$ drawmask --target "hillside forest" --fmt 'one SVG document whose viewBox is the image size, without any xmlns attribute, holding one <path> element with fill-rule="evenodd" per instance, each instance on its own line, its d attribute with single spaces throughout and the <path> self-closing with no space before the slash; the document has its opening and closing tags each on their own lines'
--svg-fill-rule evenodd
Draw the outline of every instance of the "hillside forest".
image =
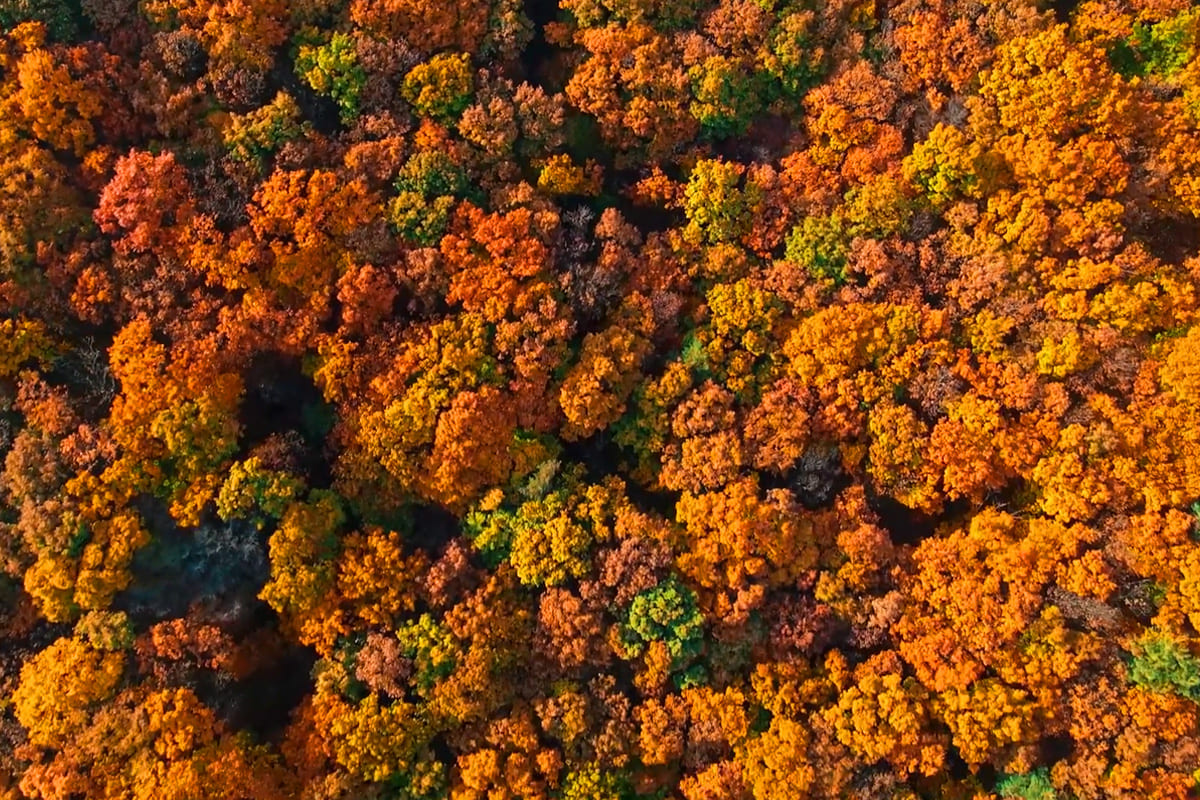
<svg viewBox="0 0 1200 800">
<path fill-rule="evenodd" d="M 313 0 L 0 0 L 0 800 L 1186 800 L 1200 793 L 1200 6 L 1184 0 Z"/>
</svg>

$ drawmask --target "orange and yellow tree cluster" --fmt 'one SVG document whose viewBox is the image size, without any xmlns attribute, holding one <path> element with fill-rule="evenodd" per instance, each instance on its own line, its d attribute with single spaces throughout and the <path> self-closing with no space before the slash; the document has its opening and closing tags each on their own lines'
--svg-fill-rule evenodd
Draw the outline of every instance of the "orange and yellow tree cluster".
<svg viewBox="0 0 1200 800">
<path fill-rule="evenodd" d="M 1200 10 L 1190 0 L 568 0 L 522 3 L 511 0 L 0 0 L 0 800 L 917 800 L 1183 800 L 1200 797 Z"/>
</svg>

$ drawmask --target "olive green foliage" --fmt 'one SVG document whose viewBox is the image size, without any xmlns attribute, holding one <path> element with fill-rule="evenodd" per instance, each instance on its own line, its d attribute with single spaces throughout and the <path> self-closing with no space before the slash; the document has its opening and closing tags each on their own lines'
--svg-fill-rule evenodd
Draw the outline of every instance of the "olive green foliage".
<svg viewBox="0 0 1200 800">
<path fill-rule="evenodd" d="M 1133 656 L 1128 665 L 1128 679 L 1132 684 L 1157 692 L 1174 692 L 1200 704 L 1200 660 L 1174 639 L 1159 632 L 1150 631 L 1133 645 Z"/>
<path fill-rule="evenodd" d="M 398 193 L 388 205 L 388 219 L 396 233 L 410 243 L 420 246 L 436 246 L 447 228 L 457 198 L 469 195 L 467 178 L 462 168 L 452 162 L 447 154 L 441 151 L 420 151 L 408 159 L 394 183 Z"/>
<path fill-rule="evenodd" d="M 700 655 L 703 646 L 704 618 L 699 610 L 695 593 L 672 575 L 654 587 L 638 594 L 631 603 L 626 624 L 622 629 L 623 641 L 628 651 L 636 656 L 651 642 L 662 642 L 671 656 L 673 669 L 680 669 Z"/>
<path fill-rule="evenodd" d="M 67 41 L 74 39 L 79 33 L 79 3 L 66 0 L 0 0 L 0 28 L 7 30 L 26 22 L 42 22 L 46 27 L 46 32 L 52 40 Z"/>
<path fill-rule="evenodd" d="M 428 614 L 422 614 L 418 619 L 404 624 L 396 632 L 404 657 L 412 660 L 415 670 L 415 684 L 420 691 L 427 691 L 453 671 L 458 661 L 460 654 L 449 630 Z"/>
<path fill-rule="evenodd" d="M 684 340 L 680 353 L 679 360 L 692 371 L 693 375 L 700 381 L 710 378 L 713 374 L 706 347 L 703 340 L 694 331 L 688 333 Z"/>
<path fill-rule="evenodd" d="M 996 794 L 1007 800 L 1055 800 L 1058 796 L 1050 780 L 1048 772 L 1044 767 L 1025 774 L 1002 776 L 996 783 Z"/>
<path fill-rule="evenodd" d="M 621 800 L 629 795 L 628 781 L 618 774 L 600 769 L 596 764 L 589 764 L 567 775 L 561 795 L 562 800 Z"/>
<path fill-rule="evenodd" d="M 415 192 L 425 197 L 444 196 L 462 196 L 468 188 L 467 177 L 462 167 L 454 163 L 444 151 L 424 150 L 413 154 L 405 163 L 395 181 L 396 190 L 403 192 Z"/>
<path fill-rule="evenodd" d="M 402 95 L 420 115 L 430 117 L 443 122 L 451 122 L 457 119 L 471 102 L 473 94 L 473 77 L 470 56 L 465 53 L 442 53 L 413 68 L 405 78 L 402 89 Z"/>
<path fill-rule="evenodd" d="M 971 142 L 964 130 L 940 123 L 930 131 L 925 140 L 915 144 L 911 152 L 903 161 L 903 171 L 906 178 L 924 202 L 936 209 L 943 209 L 954 201 L 965 197 L 977 198 L 990 191 L 1003 170 L 1002 159 L 984 150 L 978 143 Z"/>
<path fill-rule="evenodd" d="M 684 208 L 688 223 L 683 232 L 684 238 L 693 243 L 717 243 L 734 241 L 749 231 L 753 223 L 753 215 L 761 199 L 761 190 L 752 183 L 742 184 L 743 168 L 739 164 L 706 158 L 696 164 L 685 187 Z"/>
<path fill-rule="evenodd" d="M 839 285 L 844 283 L 851 236 L 843 219 L 837 214 L 819 217 L 807 217 L 793 229 L 786 242 L 785 259 L 807 269 L 810 274 L 817 278 L 830 280 Z"/>
<path fill-rule="evenodd" d="M 810 29 L 813 15 L 797 11 L 781 15 L 778 22 L 770 32 L 767 52 L 764 62 L 764 72 L 769 82 L 767 88 L 769 93 L 787 100 L 797 101 L 813 86 L 817 84 L 827 68 L 825 52 L 815 44 Z"/>
<path fill-rule="evenodd" d="M 349 124 L 358 116 L 361 91 L 366 81 L 366 73 L 359 64 L 354 41 L 351 37 L 343 33 L 334 33 L 327 44 L 321 46 L 305 45 L 300 47 L 296 60 L 296 70 L 309 86 L 318 92 L 330 96 L 337 105 L 342 122 Z"/>
<path fill-rule="evenodd" d="M 396 233 L 409 243 L 423 247 L 436 246 L 447 228 L 455 200 L 446 196 L 427 198 L 416 192 L 401 192 L 388 205 L 388 219 Z"/>
<path fill-rule="evenodd" d="M 1117 43 L 1109 55 L 1116 69 L 1126 75 L 1151 75 L 1169 77 L 1179 72 L 1196 57 L 1197 45 L 1200 40 L 1200 9 L 1193 8 L 1154 24 L 1134 23 L 1132 34 L 1126 39 Z"/>
<path fill-rule="evenodd" d="M 286 473 L 263 468 L 258 458 L 251 458 L 243 462 L 235 463 L 230 469 L 229 474 L 217 497 L 217 512 L 223 520 L 244 519 L 252 521 L 261 528 L 267 519 L 278 520 L 285 512 L 289 504 L 303 492 L 305 482 Z"/>
<path fill-rule="evenodd" d="M 107 611 L 91 610 L 82 615 L 75 627 L 76 636 L 98 650 L 119 651 L 130 649 L 134 643 L 135 635 L 132 623 L 124 611 Z"/>
<path fill-rule="evenodd" d="M 472 542 L 484 564 L 493 569 L 507 559 L 511 550 L 514 514 L 510 511 L 499 509 L 491 511 L 476 509 L 467 513 L 463 522 L 464 533 Z"/>
<path fill-rule="evenodd" d="M 232 157 L 240 161 L 261 163 L 287 142 L 295 140 L 304 135 L 305 130 L 300 109 L 293 98 L 281 90 L 271 103 L 246 114 L 232 115 L 229 123 L 223 132 L 224 142 Z"/>
<path fill-rule="evenodd" d="M 845 196 L 845 224 L 852 236 L 880 238 L 902 233 L 908 228 L 915 202 L 906 197 L 902 182 L 889 176 L 881 176 L 862 186 L 851 189 Z"/>
<path fill-rule="evenodd" d="M 764 95 L 761 77 L 742 62 L 719 55 L 709 58 L 689 70 L 693 99 L 689 111 L 700 123 L 705 134 L 715 139 L 723 139 L 744 134 L 761 108 Z"/>
</svg>

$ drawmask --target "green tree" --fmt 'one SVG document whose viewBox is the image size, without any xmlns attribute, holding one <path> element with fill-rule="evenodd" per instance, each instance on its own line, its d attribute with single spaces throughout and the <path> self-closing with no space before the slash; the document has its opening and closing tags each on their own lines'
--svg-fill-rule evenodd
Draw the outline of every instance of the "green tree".
<svg viewBox="0 0 1200 800">
<path fill-rule="evenodd" d="M 366 81 L 366 73 L 359 63 L 354 40 L 347 34 L 335 33 L 326 44 L 320 46 L 302 45 L 296 59 L 296 69 L 308 85 L 318 92 L 330 96 L 338 106 L 342 123 L 348 124 L 358 117 L 361 92 Z"/>
<path fill-rule="evenodd" d="M 762 80 L 749 64 L 717 54 L 691 68 L 688 73 L 694 98 L 690 107 L 691 114 L 700 122 L 702 131 L 712 138 L 723 139 L 744 134 L 761 108 L 765 94 Z"/>
<path fill-rule="evenodd" d="M 831 280 L 836 284 L 844 283 L 851 235 L 842 217 L 836 213 L 831 215 L 807 217 L 796 226 L 786 240 L 785 260 L 805 268 L 814 278 Z"/>
<path fill-rule="evenodd" d="M 404 79 L 402 94 L 420 115 L 430 117 L 443 122 L 451 122 L 457 119 L 470 104 L 473 93 L 473 78 L 470 55 L 463 53 L 442 53 L 413 68 Z"/>
<path fill-rule="evenodd" d="M 222 519 L 227 521 L 236 518 L 252 520 L 260 529 L 267 519 L 280 519 L 289 505 L 304 490 L 304 482 L 287 473 L 267 469 L 262 466 L 259 459 L 255 457 L 232 464 L 225 482 L 217 495 L 217 510 Z"/>
<path fill-rule="evenodd" d="M 796 102 L 817 82 L 826 69 L 826 58 L 824 49 L 818 45 L 812 29 L 817 21 L 813 12 L 805 10 L 783 14 L 769 33 L 767 42 L 758 59 L 771 82 L 770 92 Z"/>
<path fill-rule="evenodd" d="M 437 245 L 448 226 L 455 206 L 459 199 L 468 195 L 469 185 L 465 171 L 451 160 L 448 154 L 439 150 L 423 150 L 415 153 L 405 162 L 394 184 L 399 194 L 388 205 L 388 219 L 396 233 L 410 243 L 427 247 Z"/>
<path fill-rule="evenodd" d="M 1040 768 L 1025 774 L 1004 775 L 997 780 L 995 793 L 1006 800 L 1055 800 L 1058 796 L 1050 780 L 1048 769 Z"/>
<path fill-rule="evenodd" d="M 287 142 L 300 138 L 305 132 L 301 112 L 295 100 L 284 91 L 280 91 L 271 103 L 246 114 L 232 114 L 228 127 L 223 132 L 224 142 L 232 157 L 240 161 L 261 164 Z"/>
<path fill-rule="evenodd" d="M 751 181 L 742 186 L 742 177 L 746 167 L 738 163 L 712 159 L 704 159 L 696 163 L 684 191 L 684 209 L 688 222 L 682 233 L 688 242 L 712 244 L 735 241 L 750 231 L 753 225 L 755 213 L 763 198 L 761 189 Z"/>
<path fill-rule="evenodd" d="M 1132 647 L 1133 655 L 1128 664 L 1128 679 L 1130 683 L 1157 692 L 1174 692 L 1200 704 L 1200 660 L 1186 649 L 1184 645 L 1167 634 L 1157 631 L 1148 631 Z"/>
<path fill-rule="evenodd" d="M 657 585 L 636 595 L 630 605 L 626 622 L 621 631 L 624 644 L 631 655 L 638 656 L 648 644 L 655 641 L 664 643 L 672 660 L 672 668 L 677 670 L 685 667 L 700 655 L 703 646 L 704 630 L 704 618 L 698 607 L 696 594 L 673 575 Z"/>
<path fill-rule="evenodd" d="M 621 800 L 629 795 L 628 781 L 619 774 L 603 770 L 593 762 L 569 773 L 565 779 L 561 795 L 562 800 Z"/>
<path fill-rule="evenodd" d="M 269 539 L 271 579 L 262 589 L 260 597 L 279 613 L 290 613 L 300 618 L 319 605 L 332 589 L 336 577 L 334 564 L 339 548 L 338 533 L 345 520 L 345 515 L 337 498 L 332 492 L 314 491 L 308 501 L 292 503 L 284 513 L 278 529 Z"/>
<path fill-rule="evenodd" d="M 1126 75 L 1150 75 L 1172 77 L 1181 71 L 1196 58 L 1197 48 L 1200 43 L 1200 9 L 1191 8 L 1174 16 L 1152 24 L 1136 22 L 1129 37 L 1117 43 L 1110 52 L 1110 59 L 1117 70 Z"/>
<path fill-rule="evenodd" d="M 432 689 L 437 683 L 451 674 L 462 656 L 460 650 L 448 628 L 426 613 L 416 620 L 405 623 L 396 632 L 403 656 L 413 661 L 414 671 L 413 680 L 418 691 L 424 693 Z"/>
<path fill-rule="evenodd" d="M 78 34 L 80 20 L 77 13 L 78 4 L 59 0 L 0 0 L 0 29 L 7 31 L 22 23 L 31 22 L 40 22 L 46 26 L 46 31 L 52 39 L 59 41 L 69 41 Z"/>
</svg>

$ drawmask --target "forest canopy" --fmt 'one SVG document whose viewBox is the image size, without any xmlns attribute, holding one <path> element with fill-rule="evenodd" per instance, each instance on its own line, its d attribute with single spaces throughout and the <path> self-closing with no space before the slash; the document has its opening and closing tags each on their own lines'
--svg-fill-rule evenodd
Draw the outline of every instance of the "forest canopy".
<svg viewBox="0 0 1200 800">
<path fill-rule="evenodd" d="M 0 0 L 0 800 L 1183 800 L 1200 796 L 1200 7 L 1185 0 L 77 0 Z"/>
</svg>

